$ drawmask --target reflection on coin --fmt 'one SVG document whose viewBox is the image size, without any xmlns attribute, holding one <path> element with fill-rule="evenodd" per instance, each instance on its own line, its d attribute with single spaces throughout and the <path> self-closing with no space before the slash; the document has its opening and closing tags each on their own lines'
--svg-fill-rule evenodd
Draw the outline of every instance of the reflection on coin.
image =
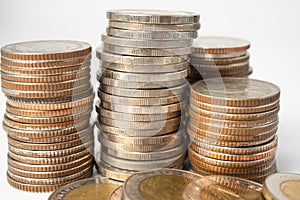
<svg viewBox="0 0 300 200">
<path fill-rule="evenodd" d="M 238 178 L 231 177 L 225 176 L 207 176 L 194 181 L 189 184 L 186 188 L 184 192 L 184 198 L 187 200 L 196 200 L 205 199 L 207 200 L 220 199 L 224 200 L 229 199 L 233 199 L 256 200 L 262 200 L 264 199 L 261 192 L 262 190 L 261 185 L 254 182 Z"/>
<path fill-rule="evenodd" d="M 90 179 L 86 179 L 79 181 L 74 182 L 64 186 L 60 188 L 51 195 L 48 199 L 49 200 L 64 200 L 83 199 L 96 200 L 107 199 L 114 190 L 122 184 L 119 182 L 110 180 L 106 178 L 92 178 Z"/>
</svg>

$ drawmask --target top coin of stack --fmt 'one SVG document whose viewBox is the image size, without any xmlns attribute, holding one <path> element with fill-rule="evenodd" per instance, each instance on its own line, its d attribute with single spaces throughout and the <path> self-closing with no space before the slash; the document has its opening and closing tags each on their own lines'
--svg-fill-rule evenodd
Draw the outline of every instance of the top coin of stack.
<svg viewBox="0 0 300 200">
<path fill-rule="evenodd" d="M 1 75 L 2 89 L 7 97 L 6 112 L 3 122 L 3 128 L 7 132 L 9 145 L 7 178 L 11 185 L 19 189 L 34 192 L 46 192 L 51 191 L 69 182 L 90 176 L 94 158 L 90 154 L 93 148 L 93 126 L 90 122 L 90 118 L 94 94 L 90 81 L 90 60 L 91 46 L 87 43 L 75 41 L 35 41 L 33 42 L 25 42 L 8 45 L 1 49 Z"/>
<path fill-rule="evenodd" d="M 101 143 L 101 152 L 98 159 L 98 167 L 101 174 L 113 179 L 124 180 L 134 172 L 161 167 L 168 167 L 181 168 L 186 155 L 186 137 L 184 129 L 179 128 L 182 120 L 181 109 L 187 105 L 187 96 L 186 92 L 188 87 L 185 79 L 189 71 L 188 55 L 191 51 L 192 40 L 197 36 L 197 31 L 200 27 L 198 14 L 189 12 L 158 11 L 152 10 L 114 10 L 108 12 L 109 26 L 106 34 L 102 34 L 103 50 L 96 53 L 101 62 L 100 70 L 98 74 L 99 87 L 98 94 L 100 101 L 96 108 L 98 115 L 99 139 Z"/>
<path fill-rule="evenodd" d="M 190 90 L 190 106 L 189 110 L 190 118 L 188 126 L 188 132 L 192 139 L 193 139 L 189 149 L 189 155 L 193 170 L 203 175 L 230 175 L 253 180 L 261 183 L 267 176 L 277 171 L 275 156 L 278 140 L 276 134 L 279 122 L 278 118 L 280 89 L 275 85 L 267 82 L 245 78 L 216 78 L 199 81 L 192 86 Z"/>
<path fill-rule="evenodd" d="M 245 40 L 235 38 L 223 37 L 215 37 L 212 36 L 208 37 L 199 37 L 195 40 L 193 44 L 192 53 L 190 54 L 191 74 L 189 78 L 192 83 L 203 78 L 210 78 L 222 76 L 223 77 L 248 77 L 252 73 L 252 69 L 249 65 L 249 53 L 246 52 L 250 47 L 250 43 Z"/>
</svg>

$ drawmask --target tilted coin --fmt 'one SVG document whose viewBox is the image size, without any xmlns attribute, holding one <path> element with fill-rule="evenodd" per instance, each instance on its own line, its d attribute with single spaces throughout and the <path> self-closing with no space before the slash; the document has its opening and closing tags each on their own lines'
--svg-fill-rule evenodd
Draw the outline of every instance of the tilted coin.
<svg viewBox="0 0 300 200">
<path fill-rule="evenodd" d="M 99 52 L 101 51 L 97 50 L 97 57 L 102 61 L 114 63 L 124 64 L 131 65 L 161 65 L 174 64 L 184 62 L 188 60 L 187 56 L 179 56 L 159 57 L 141 57 L 129 56 L 125 56 L 114 54 L 103 52 Z"/>
<path fill-rule="evenodd" d="M 169 49 L 157 49 L 139 48 L 125 47 L 114 45 L 104 43 L 102 46 L 103 46 L 103 50 L 106 52 L 123 55 L 138 56 L 146 56 L 144 57 L 150 56 L 148 57 L 156 56 L 160 57 L 165 56 L 176 56 L 187 55 L 191 52 L 191 48 L 189 47 Z"/>
<path fill-rule="evenodd" d="M 100 76 L 102 77 L 97 76 L 99 82 L 105 85 L 106 85 L 114 87 L 132 89 L 152 89 L 171 88 L 176 87 L 180 85 L 186 84 L 188 82 L 184 79 L 180 79 L 168 81 L 153 81 L 155 82 L 143 81 L 139 82 L 133 81 L 120 80 L 106 77 L 103 75 Z"/>
<path fill-rule="evenodd" d="M 129 177 L 125 182 L 123 188 L 123 195 L 124 199 L 128 200 L 139 199 L 149 199 L 158 200 L 163 199 L 167 200 L 176 199 L 181 199 L 185 188 L 189 183 L 197 179 L 201 178 L 201 176 L 195 174 L 190 172 L 178 170 L 164 169 L 157 169 L 159 170 L 148 171 L 135 174 Z"/>
<path fill-rule="evenodd" d="M 178 48 L 189 47 L 192 45 L 193 41 L 192 39 L 184 40 L 137 40 L 133 39 L 121 38 L 109 36 L 106 34 L 102 34 L 101 37 L 102 42 L 108 44 L 121 46 L 125 47 L 136 48 L 158 48 L 162 49 L 167 48 Z"/>
<path fill-rule="evenodd" d="M 89 178 L 91 179 L 86 179 L 74 182 L 64 186 L 60 188 L 56 191 L 52 193 L 48 200 L 71 200 L 80 198 L 81 199 L 107 199 L 114 190 L 122 184 L 119 182 L 110 180 L 106 178 Z"/>
<path fill-rule="evenodd" d="M 158 74 L 156 73 L 151 73 L 146 74 L 138 73 L 129 72 L 131 73 L 125 72 L 120 72 L 108 69 L 101 69 L 99 70 L 97 75 L 99 80 L 102 75 L 104 75 L 106 77 L 120 80 L 133 81 L 141 82 L 164 81 L 170 81 L 179 79 L 183 79 L 187 77 L 188 75 L 188 69 L 186 69 L 179 71 L 167 73 Z"/>
<path fill-rule="evenodd" d="M 1 55 L 6 58 L 19 60 L 51 60 L 49 61 L 57 60 L 61 60 L 70 58 L 79 57 L 85 56 L 91 53 L 91 46 L 86 43 L 77 41 L 59 40 L 46 40 L 44 41 L 38 41 L 24 42 L 12 44 L 5 46 L 1 48 Z"/>
<path fill-rule="evenodd" d="M 184 40 L 195 39 L 197 36 L 197 32 L 184 32 L 164 31 L 158 31 L 160 32 L 154 31 L 141 31 L 129 30 L 119 29 L 108 27 L 106 30 L 107 34 L 111 36 L 125 38 L 143 40 Z"/>
<path fill-rule="evenodd" d="M 116 21 L 111 21 L 110 19 L 109 23 L 109 27 L 111 27 L 121 29 L 131 30 L 148 31 L 175 31 L 179 32 L 190 31 L 196 31 L 201 28 L 199 27 L 201 26 L 200 23 L 182 24 L 163 24 L 165 25 L 159 24 L 151 24 L 139 23 L 135 23 Z"/>
<path fill-rule="evenodd" d="M 116 71 L 126 72 L 137 73 L 148 73 L 152 74 L 157 73 L 165 73 L 181 71 L 187 69 L 189 69 L 189 64 L 188 62 L 184 62 L 176 64 L 164 65 L 143 66 L 131 65 L 126 65 L 115 63 L 105 62 L 101 62 L 101 63 L 100 67 L 104 69 L 110 69 Z"/>
<path fill-rule="evenodd" d="M 200 37 L 195 40 L 193 44 L 193 52 L 217 53 L 226 53 L 240 51 L 244 51 L 250 48 L 250 43 L 247 41 L 242 39 L 226 37 L 221 37 L 207 36 L 205 37 Z"/>
<path fill-rule="evenodd" d="M 298 174 L 278 173 L 268 176 L 265 180 L 263 186 L 263 194 L 266 200 L 283 200 L 298 199 L 300 194 L 299 190 L 300 182 L 300 175 Z"/>
<path fill-rule="evenodd" d="M 237 199 L 252 200 L 254 199 L 259 200 L 263 200 L 262 189 L 261 185 L 257 183 L 243 179 L 225 176 L 208 176 L 194 181 L 189 184 L 185 189 L 184 194 L 184 198 L 188 200 L 195 199 L 205 199 L 210 200 L 218 198 L 225 199 Z"/>
<path fill-rule="evenodd" d="M 107 17 L 108 19 L 113 21 L 132 22 L 151 24 L 179 24 L 198 23 L 200 19 L 200 15 L 196 13 L 190 12 L 177 11 L 157 10 L 140 10 L 120 9 L 118 10 L 111 10 L 107 12 Z"/>
<path fill-rule="evenodd" d="M 217 79 L 211 79 L 203 81 L 200 81 L 193 85 L 190 91 L 190 95 L 194 98 L 200 101 L 207 103 L 225 106 L 247 107 L 248 106 L 260 106 L 270 104 L 278 100 L 280 95 L 280 91 L 279 87 L 271 83 L 253 79 L 237 78 L 223 78 L 223 80 Z M 221 84 L 220 86 L 216 87 L 216 84 Z"/>
</svg>

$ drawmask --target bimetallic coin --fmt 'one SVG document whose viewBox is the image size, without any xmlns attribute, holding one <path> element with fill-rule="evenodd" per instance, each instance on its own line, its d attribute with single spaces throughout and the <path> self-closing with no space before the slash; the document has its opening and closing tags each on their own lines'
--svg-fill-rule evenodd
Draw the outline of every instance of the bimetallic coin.
<svg viewBox="0 0 300 200">
<path fill-rule="evenodd" d="M 138 10 L 122 9 L 124 10 L 118 9 L 120 10 L 111 10 L 107 12 L 107 18 L 112 21 L 131 22 L 141 23 L 152 24 L 181 24 L 198 23 L 200 19 L 200 15 L 198 13 L 188 12 L 177 11 L 159 10 Z"/>
<path fill-rule="evenodd" d="M 108 178 L 113 180 L 120 181 L 124 182 L 128 177 L 135 173 L 136 173 L 136 171 L 128 170 L 124 170 L 116 168 L 113 167 L 102 161 L 97 161 L 96 159 L 96 167 L 100 175 L 101 175 Z"/>
<path fill-rule="evenodd" d="M 261 185 L 257 183 L 243 179 L 225 176 L 208 176 L 194 181 L 189 184 L 186 188 L 184 192 L 184 198 L 188 200 L 196 200 L 205 199 L 210 200 L 218 198 L 223 199 L 230 199 L 259 200 L 263 200 L 262 189 Z"/>
<path fill-rule="evenodd" d="M 5 46 L 1 48 L 1 55 L 6 58 L 19 60 L 51 60 L 49 61 L 57 60 L 61 60 L 70 58 L 79 57 L 85 56 L 91 53 L 91 46 L 86 43 L 77 41 L 57 40 L 52 40 L 46 41 L 38 41 L 24 42 L 12 44 Z"/>
<path fill-rule="evenodd" d="M 278 173 L 271 175 L 266 178 L 263 185 L 263 194 L 266 200 L 288 200 L 295 199 L 295 200 L 299 198 L 300 192 L 299 187 L 300 189 L 300 175 L 298 174 Z"/>
<path fill-rule="evenodd" d="M 185 171 L 178 170 L 162 169 L 157 169 L 159 170 L 148 171 L 134 174 L 127 179 L 124 184 L 123 189 L 123 195 L 124 199 L 129 200 L 138 199 L 157 200 L 164 199 L 166 200 L 181 199 L 185 188 L 189 183 L 202 177 L 193 173 Z"/>
<path fill-rule="evenodd" d="M 241 39 L 225 37 L 198 37 L 194 42 L 192 51 L 195 52 L 215 53 L 227 53 L 231 52 L 244 51 L 250 48 L 250 44 L 248 41 Z"/>
<path fill-rule="evenodd" d="M 71 200 L 80 198 L 81 199 L 107 199 L 113 191 L 121 185 L 121 183 L 119 182 L 110 180 L 106 178 L 89 178 L 91 179 L 86 179 L 74 182 L 64 186 L 59 189 L 53 193 L 51 195 L 48 199 L 49 200 Z"/>
</svg>

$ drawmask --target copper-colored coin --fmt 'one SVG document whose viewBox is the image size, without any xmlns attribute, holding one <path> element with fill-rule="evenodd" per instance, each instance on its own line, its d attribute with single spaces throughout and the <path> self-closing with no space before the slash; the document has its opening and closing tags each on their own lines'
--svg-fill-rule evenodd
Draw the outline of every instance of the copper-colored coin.
<svg viewBox="0 0 300 200">
<path fill-rule="evenodd" d="M 166 97 L 160 98 L 153 97 L 147 98 L 130 98 L 117 96 L 108 94 L 104 92 L 98 91 L 98 95 L 101 101 L 109 102 L 122 105 L 135 106 L 145 106 L 164 105 L 176 103 L 182 101 L 186 98 L 186 95 L 174 95 Z"/>
<path fill-rule="evenodd" d="M 22 163 L 36 165 L 54 165 L 58 164 L 67 163 L 73 162 L 88 155 L 91 155 L 91 152 L 87 150 L 83 150 L 83 151 L 65 156 L 59 157 L 51 157 L 47 158 L 43 157 L 41 158 L 33 157 L 29 157 L 16 154 L 9 151 L 8 153 L 9 157 L 10 157 L 15 160 Z"/>
<path fill-rule="evenodd" d="M 210 36 L 212 37 L 200 37 L 195 40 L 193 44 L 193 52 L 202 53 L 202 52 L 215 54 L 218 53 L 227 53 L 241 51 L 245 51 L 250 48 L 250 43 L 247 41 L 242 39 L 225 37 L 216 37 Z"/>
<path fill-rule="evenodd" d="M 49 172 L 62 171 L 68 169 L 75 168 L 73 167 L 79 166 L 93 159 L 93 156 L 91 155 L 87 155 L 83 157 L 72 162 L 59 164 L 53 165 L 37 165 L 22 163 L 17 161 L 13 159 L 8 156 L 8 165 L 14 168 L 31 172 Z"/>
<path fill-rule="evenodd" d="M 169 88 L 173 88 L 187 83 L 185 79 L 180 79 L 169 81 L 165 81 L 143 82 L 128 81 L 124 80 L 119 80 L 110 78 L 103 76 L 101 76 L 101 78 L 97 80 L 102 84 L 114 87 L 132 89 L 154 89 Z"/>
<path fill-rule="evenodd" d="M 90 166 L 85 169 L 81 171 L 74 174 L 69 175 L 64 177 L 54 178 L 45 179 L 33 178 L 28 178 L 17 175 L 9 171 L 7 171 L 7 176 L 8 176 L 14 180 L 25 184 L 42 185 L 53 185 L 65 183 L 65 184 L 70 182 L 73 181 L 78 180 L 89 177 L 92 175 L 92 167 Z"/>
<path fill-rule="evenodd" d="M 99 115 L 98 118 L 101 117 L 102 117 L 119 120 L 133 122 L 145 122 L 156 121 L 165 120 L 177 117 L 181 115 L 181 111 L 165 113 L 163 114 L 132 114 L 122 113 L 111 111 L 97 106 L 96 104 L 96 110 Z"/>
<path fill-rule="evenodd" d="M 217 66 L 219 65 L 223 65 L 239 63 L 244 62 L 249 60 L 250 56 L 247 52 L 246 55 L 239 56 L 231 58 L 199 58 L 191 57 L 190 62 L 191 63 L 194 65 L 195 64 L 215 65 Z"/>
<path fill-rule="evenodd" d="M 194 113 L 207 117 L 214 118 L 222 120 L 242 121 L 249 121 L 262 120 L 268 118 L 268 117 L 277 116 L 280 108 L 279 107 L 275 108 L 272 110 L 264 112 L 259 113 L 241 114 L 235 114 L 215 112 L 207 110 L 202 109 L 193 105 L 194 104 L 190 104 L 190 108 L 188 108 L 194 112 Z"/>
<path fill-rule="evenodd" d="M 38 41 L 24 42 L 12 44 L 5 46 L 1 48 L 1 55 L 6 58 L 20 60 L 47 60 L 51 61 L 58 60 L 70 59 L 70 58 L 86 56 L 91 53 L 91 46 L 86 43 L 77 41 L 49 40 L 47 41 Z"/>
<path fill-rule="evenodd" d="M 261 106 L 251 107 L 239 107 L 221 106 L 215 105 L 202 102 L 190 97 L 190 103 L 199 108 L 215 112 L 219 112 L 231 114 L 249 114 L 265 112 L 271 110 L 275 109 L 275 108 L 279 107 L 279 101 L 276 101 L 270 104 Z"/>
<path fill-rule="evenodd" d="M 193 110 L 189 109 L 189 113 L 190 119 L 192 119 L 196 121 L 199 121 L 205 124 L 210 124 L 218 126 L 218 125 L 226 127 L 237 127 L 235 128 L 244 127 L 251 127 L 262 126 L 273 122 L 278 120 L 278 115 L 276 115 L 272 116 L 257 120 L 242 121 L 238 121 L 217 119 L 212 117 L 208 117 L 195 113 Z"/>
<path fill-rule="evenodd" d="M 211 104 L 224 106 L 243 107 L 249 107 L 267 105 L 279 100 L 280 93 L 280 89 L 274 84 L 258 80 L 253 79 L 239 78 L 223 78 L 222 80 L 218 79 L 211 79 L 200 81 L 193 85 L 190 90 L 190 95 L 197 100 L 207 103 Z M 217 88 L 216 84 L 220 84 Z"/>
<path fill-rule="evenodd" d="M 7 101 L 8 104 L 14 107 L 22 109 L 33 110 L 41 110 L 45 111 L 52 110 L 59 110 L 68 109 L 79 106 L 87 104 L 90 104 L 94 99 L 94 95 L 92 92 L 90 95 L 90 90 L 86 90 L 88 91 L 85 96 L 84 93 L 81 99 L 77 99 L 75 95 L 74 101 L 65 102 L 59 103 L 53 103 L 50 101 L 56 102 L 60 102 L 58 101 L 52 97 L 49 102 L 51 103 L 48 103 L 47 101 L 40 103 L 41 102 L 36 102 L 32 100 L 31 101 L 27 100 L 23 100 L 9 99 Z"/>
<path fill-rule="evenodd" d="M 80 113 L 81 113 L 84 111 L 88 111 L 92 110 L 93 106 L 93 105 L 88 104 L 80 105 L 80 106 L 67 109 L 59 110 L 44 111 L 38 110 L 22 109 L 14 107 L 7 103 L 6 104 L 6 112 L 16 115 L 20 116 L 33 117 L 53 117 L 69 115 Z"/>
</svg>

